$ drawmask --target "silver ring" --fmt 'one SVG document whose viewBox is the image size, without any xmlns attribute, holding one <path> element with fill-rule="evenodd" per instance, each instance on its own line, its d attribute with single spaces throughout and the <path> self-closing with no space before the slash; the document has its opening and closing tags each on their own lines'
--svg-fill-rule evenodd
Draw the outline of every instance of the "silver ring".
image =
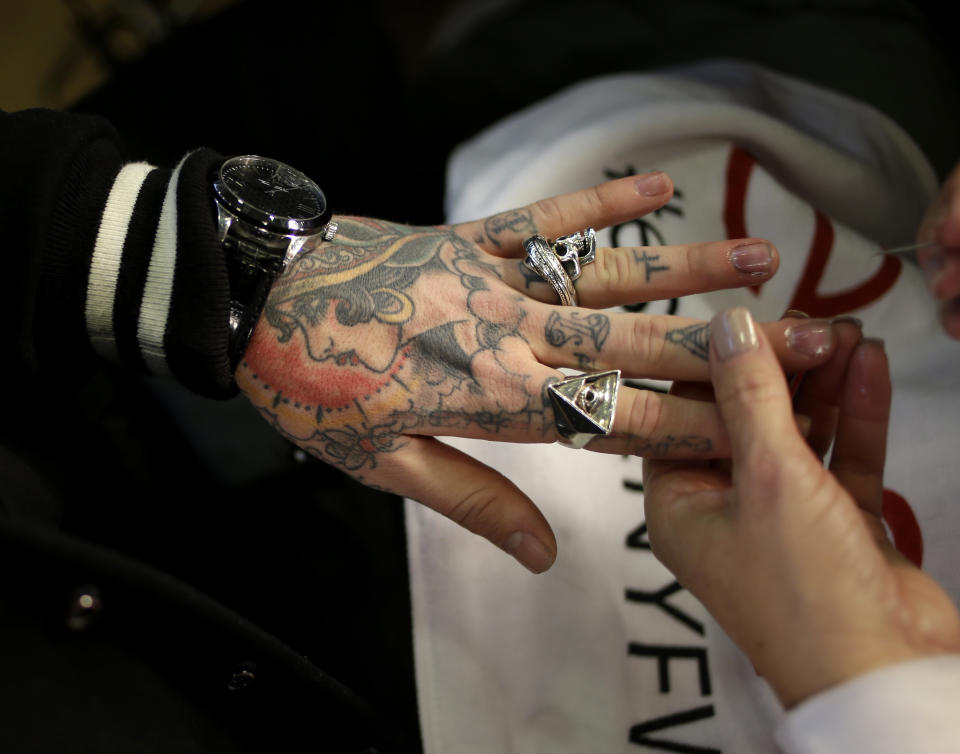
<svg viewBox="0 0 960 754">
<path fill-rule="evenodd" d="M 536 273 L 553 287 L 559 298 L 562 306 L 577 306 L 577 299 L 571 278 L 564 267 L 554 250 L 543 236 L 536 234 L 524 240 L 522 244 L 527 254 L 523 264 Z"/>
<path fill-rule="evenodd" d="M 594 261 L 596 256 L 596 235 L 593 228 L 589 227 L 582 231 L 557 238 L 554 247 L 554 251 L 572 281 L 578 280 L 582 273 L 582 267 Z"/>
<path fill-rule="evenodd" d="M 556 429 L 561 443 L 577 448 L 584 448 L 594 437 L 609 434 L 612 430 L 620 384 L 620 369 L 574 376 L 548 385 L 547 390 L 553 409 Z"/>
</svg>

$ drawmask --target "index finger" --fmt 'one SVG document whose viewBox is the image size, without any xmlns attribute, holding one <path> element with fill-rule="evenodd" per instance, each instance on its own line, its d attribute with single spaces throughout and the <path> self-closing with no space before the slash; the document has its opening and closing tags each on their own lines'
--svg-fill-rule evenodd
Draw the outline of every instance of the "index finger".
<svg viewBox="0 0 960 754">
<path fill-rule="evenodd" d="M 673 182 L 662 170 L 613 180 L 582 190 L 541 200 L 522 208 L 502 212 L 484 219 L 463 223 L 454 227 L 459 235 L 472 241 L 494 256 L 513 257 L 520 255 L 522 240 L 536 233 L 551 238 L 578 231 L 589 226 L 601 228 L 634 219 L 659 208 L 668 202 L 673 192 Z"/>
</svg>

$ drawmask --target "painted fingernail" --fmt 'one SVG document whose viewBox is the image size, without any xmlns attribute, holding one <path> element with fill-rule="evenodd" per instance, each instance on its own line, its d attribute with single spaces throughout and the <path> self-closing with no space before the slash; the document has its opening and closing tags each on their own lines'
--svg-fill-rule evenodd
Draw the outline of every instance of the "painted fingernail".
<svg viewBox="0 0 960 754">
<path fill-rule="evenodd" d="M 656 196 L 664 193 L 669 190 L 670 183 L 663 171 L 656 171 L 637 176 L 635 182 L 635 189 L 638 194 L 649 196 Z"/>
<path fill-rule="evenodd" d="M 773 260 L 772 251 L 769 244 L 761 242 L 756 242 L 734 248 L 730 254 L 730 260 L 734 267 L 740 271 L 748 273 L 754 276 L 759 276 L 768 274 L 772 266 Z"/>
<path fill-rule="evenodd" d="M 715 349 L 721 361 L 726 361 L 738 355 L 757 349 L 759 342 L 753 319 L 747 309 L 743 307 L 736 307 L 722 312 L 716 315 L 711 322 L 711 338 Z"/>
<path fill-rule="evenodd" d="M 831 323 L 825 320 L 809 320 L 790 327 L 785 332 L 786 339 L 788 347 L 799 353 L 810 356 L 821 356 L 829 351 L 833 343 L 833 332 Z"/>
<path fill-rule="evenodd" d="M 535 537 L 525 532 L 519 531 L 511 534 L 504 544 L 504 549 L 512 555 L 525 567 L 532 572 L 538 574 L 548 570 L 554 561 L 554 557 L 546 547 Z"/>
</svg>

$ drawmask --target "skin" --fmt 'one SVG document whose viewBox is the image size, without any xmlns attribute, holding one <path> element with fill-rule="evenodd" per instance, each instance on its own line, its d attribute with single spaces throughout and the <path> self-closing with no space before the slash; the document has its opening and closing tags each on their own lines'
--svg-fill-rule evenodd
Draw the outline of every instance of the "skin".
<svg viewBox="0 0 960 754">
<path fill-rule="evenodd" d="M 856 322 L 839 322 L 835 348 L 829 362 L 808 374 L 793 406 L 782 371 L 764 330 L 756 328 L 756 341 L 724 359 L 722 343 L 732 331 L 745 332 L 726 312 L 713 321 L 710 360 L 712 388 L 731 443 L 731 461 L 644 460 L 644 480 L 648 533 L 654 553 L 713 614 L 788 708 L 819 692 L 874 669 L 906 660 L 960 651 L 960 614 L 946 593 L 935 582 L 896 551 L 888 539 L 881 518 L 884 464 L 891 391 L 887 359 L 880 341 L 862 340 Z M 810 417 L 806 440 L 796 428 L 794 408 Z M 679 384 L 676 391 L 692 395 L 703 387 Z M 829 469 L 824 467 L 821 456 L 833 444 Z"/>
<path fill-rule="evenodd" d="M 960 339 L 960 163 L 944 183 L 937 200 L 929 210 L 919 229 L 916 239 L 918 243 L 933 243 L 932 247 L 922 248 L 917 251 L 918 260 L 924 271 L 928 287 L 939 308 L 941 323 L 948 335 L 955 339 Z"/>
<path fill-rule="evenodd" d="M 601 249 L 575 285 L 582 307 L 558 307 L 554 291 L 522 265 L 522 239 L 537 231 L 551 239 L 590 226 L 600 228 L 652 212 L 670 200 L 673 185 L 664 173 L 625 178 L 458 226 L 413 227 L 362 217 L 339 217 L 340 230 L 333 242 L 319 244 L 302 257 L 275 283 L 236 378 L 246 396 L 278 431 L 309 453 L 369 485 L 417 499 L 506 550 L 536 573 L 547 569 L 557 555 L 555 538 L 541 512 L 512 482 L 434 437 L 447 435 L 513 442 L 553 442 L 558 439 L 545 386 L 564 377 L 559 367 L 587 370 L 622 369 L 624 377 L 705 380 L 709 374 L 704 345 L 709 323 L 678 317 L 594 311 L 599 308 L 709 290 L 756 284 L 775 273 L 779 256 L 771 244 L 760 239 L 739 239 L 673 247 Z M 685 458 L 727 455 L 730 446 L 713 404 L 624 387 L 620 393 L 612 435 L 592 441 L 590 450 Z M 823 353 L 812 355 L 791 348 L 786 321 L 765 325 L 785 367 L 793 371 L 811 367 L 829 357 L 830 341 Z M 731 263 L 733 249 L 757 241 L 770 250 L 767 269 L 742 272 Z"/>
</svg>

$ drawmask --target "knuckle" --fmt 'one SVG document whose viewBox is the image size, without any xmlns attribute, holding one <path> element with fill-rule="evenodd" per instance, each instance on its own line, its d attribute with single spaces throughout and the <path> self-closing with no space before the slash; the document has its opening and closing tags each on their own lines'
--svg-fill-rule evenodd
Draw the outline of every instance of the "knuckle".
<svg viewBox="0 0 960 754">
<path fill-rule="evenodd" d="M 594 186 L 583 192 L 591 216 L 596 217 L 601 217 L 605 215 L 607 208 L 607 198 L 604 191 L 601 190 L 602 186 Z"/>
<path fill-rule="evenodd" d="M 566 214 L 562 204 L 556 197 L 549 197 L 537 201 L 533 206 L 533 211 L 537 219 L 536 227 L 561 228 L 566 227 L 565 220 Z"/>
<path fill-rule="evenodd" d="M 783 387 L 772 380 L 764 374 L 753 371 L 738 371 L 717 393 L 717 399 L 722 403 L 737 406 L 750 407 L 751 413 L 762 415 L 768 410 L 779 410 L 785 395 Z"/>
<path fill-rule="evenodd" d="M 631 322 L 628 335 L 629 339 L 625 353 L 629 353 L 638 361 L 642 363 L 658 361 L 663 353 L 663 345 L 662 338 L 658 338 L 658 331 L 655 321 L 652 317 L 641 314 L 631 315 Z"/>
<path fill-rule="evenodd" d="M 501 497 L 500 491 L 491 485 L 486 485 L 472 489 L 451 508 L 448 514 L 449 518 L 472 533 L 483 535 L 488 535 L 497 528 L 498 520 L 496 503 Z"/>
<path fill-rule="evenodd" d="M 615 250 L 611 250 L 598 255 L 593 265 L 598 283 L 602 290 L 608 292 L 616 292 L 627 288 L 631 275 L 631 263 L 628 255 Z"/>
<path fill-rule="evenodd" d="M 631 433 L 641 438 L 651 438 L 657 436 L 663 424 L 664 416 L 664 408 L 663 401 L 657 393 L 647 390 L 643 390 L 638 392 L 630 411 L 629 422 Z"/>
<path fill-rule="evenodd" d="M 713 277 L 712 250 L 708 245 L 702 244 L 697 244 L 689 249 L 685 254 L 681 255 L 681 263 L 684 268 L 683 272 L 687 275 L 696 279 L 708 279 Z"/>
</svg>

